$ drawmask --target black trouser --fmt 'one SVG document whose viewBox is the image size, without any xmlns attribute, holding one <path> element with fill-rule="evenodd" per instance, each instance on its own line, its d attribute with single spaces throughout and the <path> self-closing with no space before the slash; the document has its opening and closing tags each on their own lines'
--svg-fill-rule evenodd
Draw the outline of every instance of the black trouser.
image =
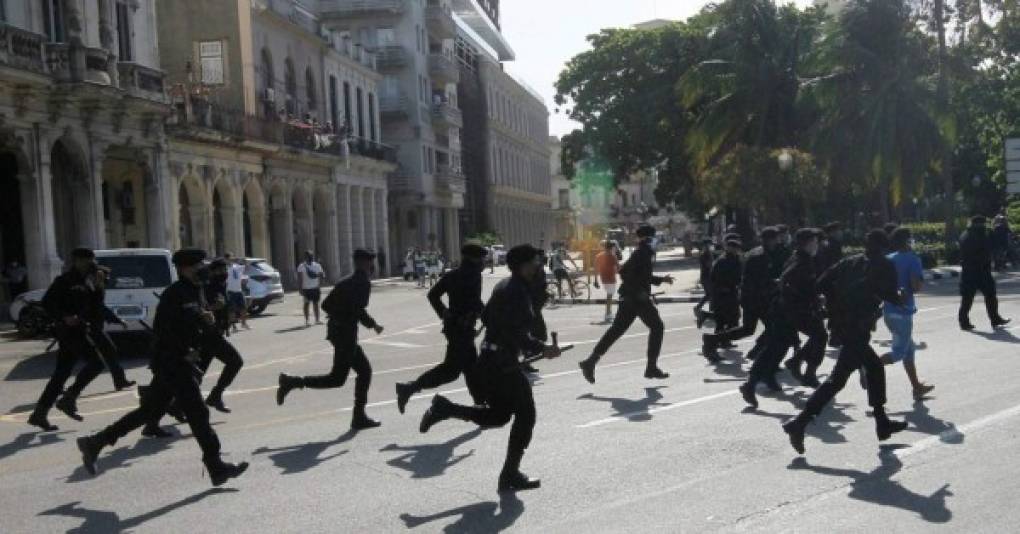
<svg viewBox="0 0 1020 534">
<path fill-rule="evenodd" d="M 220 396 L 236 377 L 243 366 L 243 359 L 235 347 L 221 335 L 208 337 L 203 346 L 201 368 L 204 374 L 214 358 L 222 362 L 224 367 L 215 385 L 210 393 L 210 397 Z"/>
<path fill-rule="evenodd" d="M 327 375 L 309 376 L 299 378 L 301 387 L 316 389 L 330 389 L 343 387 L 351 370 L 356 373 L 354 398 L 356 408 L 363 408 L 367 403 L 368 395 L 372 374 L 372 368 L 364 352 L 357 342 L 357 338 L 343 338 L 330 341 L 334 346 L 334 355 L 332 368 Z"/>
<path fill-rule="evenodd" d="M 98 436 L 105 445 L 112 445 L 120 438 L 149 422 L 158 419 L 173 401 L 186 417 L 191 430 L 202 450 L 204 459 L 218 458 L 220 450 L 220 442 L 209 422 L 209 412 L 203 401 L 199 385 L 200 378 L 196 368 L 181 363 L 157 366 L 153 370 L 154 374 L 151 383 L 141 396 L 140 406 L 100 432 Z"/>
<path fill-rule="evenodd" d="M 720 344 L 743 339 L 752 335 L 756 332 L 758 323 L 764 321 L 763 313 L 760 311 L 761 307 L 747 304 L 741 304 L 743 323 L 739 326 L 734 327 L 712 334 L 707 334 L 706 337 L 711 339 Z M 754 351 L 760 350 L 764 343 L 764 336 L 760 336 L 756 342 Z"/>
<path fill-rule="evenodd" d="M 481 385 L 477 376 L 477 370 L 476 366 L 478 357 L 473 332 L 451 330 L 444 333 L 448 341 L 446 353 L 443 362 L 423 373 L 413 384 L 416 390 L 433 389 L 454 381 L 463 373 L 470 394 L 476 404 L 482 404 L 484 399 Z"/>
<path fill-rule="evenodd" d="M 863 368 L 865 373 L 869 405 L 874 408 L 876 415 L 880 412 L 884 414 L 884 406 L 886 402 L 886 385 L 883 363 L 870 345 L 870 335 L 859 334 L 844 334 L 842 338 L 844 343 L 833 371 L 815 392 L 810 396 L 802 416 L 811 417 L 817 416 L 828 403 L 844 388 L 849 377 L 855 372 Z"/>
<path fill-rule="evenodd" d="M 711 302 L 712 311 L 705 315 L 714 319 L 715 323 L 715 333 L 718 334 L 730 329 L 738 326 L 740 322 L 740 305 L 735 290 L 731 291 L 727 288 L 725 291 L 715 290 L 712 297 Z"/>
<path fill-rule="evenodd" d="M 828 334 L 822 317 L 816 314 L 802 313 L 796 313 L 789 317 L 790 324 L 796 331 L 805 335 L 809 339 L 794 353 L 793 360 L 797 362 L 806 362 L 810 369 L 817 369 L 823 361 L 825 354 L 825 349 L 828 339 Z"/>
<path fill-rule="evenodd" d="M 664 333 L 664 325 L 654 304 L 649 300 L 640 300 L 633 297 L 625 296 L 620 302 L 617 315 L 609 329 L 602 337 L 593 350 L 593 357 L 598 358 L 605 354 L 609 349 L 629 328 L 633 323 L 638 318 L 650 329 L 647 348 L 648 367 L 655 367 L 660 354 Z"/>
<path fill-rule="evenodd" d="M 976 293 L 980 291 L 984 297 L 987 314 L 991 321 L 996 321 L 1000 319 L 995 280 L 990 272 L 974 274 L 965 272 L 961 278 L 960 289 L 962 299 L 959 310 L 958 318 L 961 325 L 970 324 L 969 314 Z"/>
<path fill-rule="evenodd" d="M 516 364 L 517 356 L 484 351 L 479 359 L 478 370 L 487 406 L 470 406 L 454 405 L 451 416 L 472 422 L 484 428 L 501 427 L 513 420 L 509 436 L 507 458 L 518 462 L 531 441 L 536 420 L 536 411 L 530 382 L 525 374 L 519 369 L 512 367 L 508 369 L 502 365 Z"/>
<path fill-rule="evenodd" d="M 63 395 L 75 401 L 81 393 L 101 372 L 104 366 L 100 351 L 108 364 L 116 386 L 126 382 L 126 376 L 118 361 L 117 350 L 106 333 L 90 334 L 95 346 L 88 342 L 84 330 L 73 330 L 60 334 L 56 366 L 36 405 L 35 412 L 45 416 L 59 397 L 79 358 L 85 359 L 85 364 L 77 375 L 75 380 Z"/>
<path fill-rule="evenodd" d="M 759 341 L 763 339 L 764 347 L 755 359 L 750 371 L 748 381 L 752 385 L 765 380 L 774 375 L 781 361 L 790 348 L 794 346 L 797 338 L 796 330 L 788 318 L 780 311 L 774 310 Z"/>
</svg>

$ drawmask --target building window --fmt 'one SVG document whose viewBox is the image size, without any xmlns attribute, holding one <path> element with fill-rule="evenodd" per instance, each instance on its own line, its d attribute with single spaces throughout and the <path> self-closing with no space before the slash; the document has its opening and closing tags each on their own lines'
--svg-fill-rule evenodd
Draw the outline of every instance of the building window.
<svg viewBox="0 0 1020 534">
<path fill-rule="evenodd" d="M 305 82 L 306 88 L 307 108 L 309 111 L 313 111 L 317 109 L 315 83 L 316 85 L 314 74 L 310 67 L 306 69 Z"/>
<path fill-rule="evenodd" d="M 115 7 L 116 13 L 116 24 L 118 39 L 118 52 L 120 61 L 133 61 L 132 33 L 131 22 L 131 15 L 129 6 L 123 2 L 117 2 Z"/>
<path fill-rule="evenodd" d="M 297 104 L 297 89 L 296 76 L 292 60 L 289 58 L 285 60 L 285 80 L 286 102 L 285 106 L 288 114 L 295 115 L 298 113 Z"/>
<path fill-rule="evenodd" d="M 329 91 L 330 113 L 330 118 L 332 126 L 337 130 L 340 126 L 339 120 L 338 99 L 338 82 L 335 76 L 331 75 L 329 79 Z"/>
<path fill-rule="evenodd" d="M 416 49 L 418 53 L 422 53 L 422 42 L 420 37 L 421 35 L 421 29 L 420 25 L 416 25 L 415 29 L 416 43 Z"/>
<path fill-rule="evenodd" d="M 365 135 L 364 105 L 363 92 L 361 88 L 357 88 L 356 91 L 357 100 L 356 100 L 358 120 L 358 136 L 364 139 Z"/>
<path fill-rule="evenodd" d="M 199 43 L 199 61 L 201 72 L 201 80 L 204 84 L 215 85 L 220 85 L 224 83 L 223 44 L 221 41 L 207 41 Z M 265 82 L 265 73 L 263 73 L 263 81 L 265 87 L 272 87 L 271 81 Z M 263 71 L 267 68 L 265 64 L 267 59 L 264 54 L 263 59 Z"/>
<path fill-rule="evenodd" d="M 350 83 L 345 81 L 343 85 L 344 95 L 344 117 L 343 124 L 347 129 L 349 135 L 352 124 L 351 120 L 352 116 L 352 99 Z"/>
<path fill-rule="evenodd" d="M 397 44 L 395 32 L 393 28 L 377 28 L 377 42 L 378 46 L 391 46 Z"/>
<path fill-rule="evenodd" d="M 61 43 L 66 41 L 63 4 L 65 0 L 42 0 L 43 16 L 46 35 L 50 42 L 56 42 Z"/>
<path fill-rule="evenodd" d="M 570 193 L 569 189 L 561 189 L 558 191 L 559 201 L 559 208 L 566 208 L 570 207 Z"/>
<path fill-rule="evenodd" d="M 368 112 L 370 139 L 377 142 L 379 141 L 376 122 L 376 110 L 375 95 L 371 93 L 368 96 Z"/>
</svg>

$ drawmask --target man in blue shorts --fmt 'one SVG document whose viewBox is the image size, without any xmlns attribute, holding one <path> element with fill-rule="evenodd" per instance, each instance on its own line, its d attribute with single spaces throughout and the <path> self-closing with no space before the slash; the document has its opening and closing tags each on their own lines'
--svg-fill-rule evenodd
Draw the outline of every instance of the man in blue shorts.
<svg viewBox="0 0 1020 534">
<path fill-rule="evenodd" d="M 893 232 L 891 238 L 891 248 L 895 251 L 887 256 L 894 265 L 897 275 L 897 285 L 903 297 L 903 304 L 899 305 L 886 301 L 883 306 L 883 314 L 885 323 L 892 335 L 891 353 L 883 355 L 881 359 L 887 365 L 901 361 L 912 386 L 914 399 L 918 401 L 934 389 L 934 385 L 924 384 L 918 379 L 915 363 L 916 346 L 912 338 L 913 318 L 917 311 L 914 295 L 923 286 L 923 272 L 922 263 L 918 255 L 911 250 L 911 233 L 909 229 L 900 227 Z"/>
</svg>

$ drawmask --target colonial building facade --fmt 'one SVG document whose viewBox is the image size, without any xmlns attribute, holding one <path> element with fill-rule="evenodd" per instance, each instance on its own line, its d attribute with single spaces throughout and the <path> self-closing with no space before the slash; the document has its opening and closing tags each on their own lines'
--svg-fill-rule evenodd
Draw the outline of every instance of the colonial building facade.
<svg viewBox="0 0 1020 534">
<path fill-rule="evenodd" d="M 105 247 L 168 247 L 173 239 L 170 222 L 172 207 L 163 121 L 167 111 L 165 89 L 155 40 L 156 26 L 154 0 L 8 1 L 4 3 L 4 19 L 0 27 L 0 133 L 0 260 L 5 265 L 14 260 L 27 265 L 29 287 L 45 287 L 61 270 L 70 250 L 76 246 Z"/>
</svg>

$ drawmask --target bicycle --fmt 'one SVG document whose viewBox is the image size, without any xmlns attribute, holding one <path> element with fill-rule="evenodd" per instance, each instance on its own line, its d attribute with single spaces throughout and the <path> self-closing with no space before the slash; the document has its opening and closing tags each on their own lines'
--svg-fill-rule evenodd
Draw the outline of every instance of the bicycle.
<svg viewBox="0 0 1020 534">
<path fill-rule="evenodd" d="M 570 295 L 570 299 L 575 301 L 579 298 L 590 299 L 590 284 L 585 273 L 580 271 L 572 271 L 568 273 L 570 280 L 566 293 Z M 560 286 L 558 281 L 553 274 L 546 274 L 546 293 L 549 301 L 554 302 L 564 297 L 560 297 Z"/>
</svg>

